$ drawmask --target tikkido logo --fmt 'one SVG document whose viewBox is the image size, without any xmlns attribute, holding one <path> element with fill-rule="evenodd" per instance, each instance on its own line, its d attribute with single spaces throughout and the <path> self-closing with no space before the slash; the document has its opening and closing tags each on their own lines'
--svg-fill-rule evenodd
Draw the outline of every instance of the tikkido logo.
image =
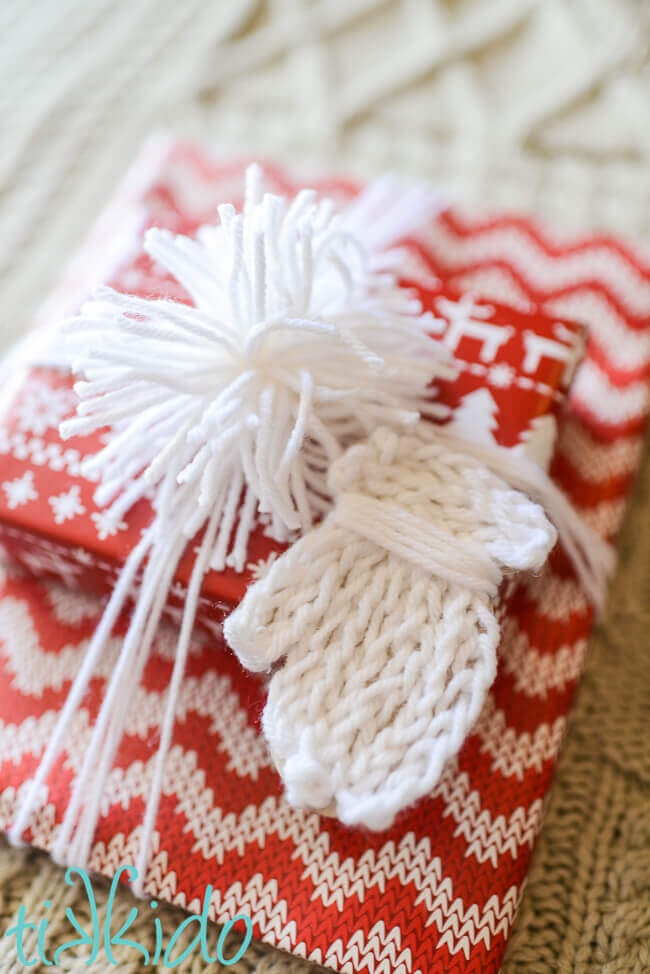
<svg viewBox="0 0 650 974">
<path fill-rule="evenodd" d="M 166 968 L 176 968 L 194 951 L 199 949 L 206 964 L 217 962 L 226 966 L 234 965 L 242 958 L 252 940 L 252 923 L 248 916 L 238 915 L 222 927 L 214 956 L 210 955 L 208 948 L 208 912 L 213 888 L 209 884 L 205 890 L 201 915 L 186 916 L 173 933 L 164 950 L 162 922 L 158 916 L 154 916 L 155 949 L 151 955 L 143 944 L 124 936 L 138 917 L 140 911 L 134 906 L 116 933 L 111 932 L 113 908 L 118 884 L 122 875 L 130 882 L 137 878 L 137 870 L 130 866 L 121 866 L 113 877 L 108 895 L 104 922 L 100 922 L 94 891 L 87 873 L 82 868 L 70 867 L 65 874 L 65 882 L 72 887 L 80 879 L 85 891 L 90 918 L 84 917 L 89 929 L 85 929 L 70 906 L 66 909 L 65 916 L 79 937 L 63 944 L 56 949 L 51 959 L 47 957 L 46 941 L 48 922 L 47 916 L 38 922 L 27 919 L 25 905 L 20 905 L 16 924 L 4 932 L 6 937 L 15 936 L 18 962 L 26 967 L 31 967 L 39 962 L 46 966 L 59 967 L 64 952 L 78 948 L 88 947 L 91 951 L 84 965 L 90 966 L 97 958 L 102 947 L 107 960 L 115 966 L 124 966 L 126 962 L 122 955 L 119 960 L 114 953 L 115 947 L 125 947 L 139 953 L 141 966 L 161 964 Z M 238 922 L 244 926 L 243 938 L 235 953 L 228 957 L 224 956 L 225 944 L 229 934 Z M 199 925 L 196 934 L 175 957 L 181 938 L 186 939 L 186 931 L 194 925 Z M 38 956 L 26 957 L 26 942 L 37 949 Z M 151 900 L 149 906 L 152 911 L 158 907 L 157 900 Z M 43 906 L 48 910 L 52 902 L 46 900 Z"/>
</svg>

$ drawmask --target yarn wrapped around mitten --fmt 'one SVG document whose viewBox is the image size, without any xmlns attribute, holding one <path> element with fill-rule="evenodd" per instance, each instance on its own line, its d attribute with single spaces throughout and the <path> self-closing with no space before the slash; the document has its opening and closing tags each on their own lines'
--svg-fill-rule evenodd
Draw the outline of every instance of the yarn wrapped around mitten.
<svg viewBox="0 0 650 974">
<path fill-rule="evenodd" d="M 286 787 L 288 801 L 297 806 L 332 810 L 343 823 L 384 830 L 399 811 L 431 791 L 478 716 L 495 674 L 499 626 L 495 613 L 495 599 L 504 571 L 541 568 L 558 535 L 540 506 L 502 480 L 479 460 L 436 439 L 430 423 L 422 423 L 417 431 L 403 436 L 381 427 L 364 443 L 351 447 L 330 469 L 329 485 L 337 501 L 324 522 L 300 539 L 255 583 L 225 625 L 226 638 L 244 666 L 253 671 L 265 671 L 282 661 L 271 677 L 262 726 Z"/>
</svg>

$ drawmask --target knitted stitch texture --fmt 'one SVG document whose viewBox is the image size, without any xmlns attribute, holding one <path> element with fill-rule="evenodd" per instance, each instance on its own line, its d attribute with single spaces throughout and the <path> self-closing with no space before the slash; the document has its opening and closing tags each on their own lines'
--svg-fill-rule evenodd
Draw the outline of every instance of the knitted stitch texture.
<svg viewBox="0 0 650 974">
<path fill-rule="evenodd" d="M 332 806 L 343 823 L 379 829 L 390 827 L 396 813 L 433 789 L 447 760 L 459 749 L 480 712 L 495 672 L 499 628 L 492 604 L 504 570 L 540 569 L 556 540 L 556 532 L 539 505 L 508 485 L 477 460 L 433 439 L 424 423 L 422 433 L 400 435 L 381 427 L 364 443 L 350 448 L 331 468 L 329 484 L 337 502 L 323 524 L 300 539 L 256 582 L 224 624 L 225 636 L 243 664 L 251 670 L 266 670 L 283 657 L 285 663 L 272 675 L 262 724 L 292 804 L 319 809 Z"/>
</svg>

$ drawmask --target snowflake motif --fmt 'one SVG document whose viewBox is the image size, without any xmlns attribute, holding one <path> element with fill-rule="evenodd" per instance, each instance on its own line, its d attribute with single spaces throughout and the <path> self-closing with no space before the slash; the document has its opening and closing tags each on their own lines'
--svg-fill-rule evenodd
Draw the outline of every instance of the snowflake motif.
<svg viewBox="0 0 650 974">
<path fill-rule="evenodd" d="M 77 586 L 72 589 L 61 584 L 58 578 L 56 581 L 45 581 L 43 585 L 45 595 L 58 621 L 68 625 L 76 625 L 86 619 L 95 617 L 102 607 L 103 599 L 95 595 L 81 591 Z"/>
<path fill-rule="evenodd" d="M 32 471 L 28 470 L 22 476 L 11 481 L 4 482 L 2 486 L 7 498 L 7 502 L 9 509 L 14 510 L 18 507 L 38 498 L 39 495 L 34 486 L 34 475 Z"/>
<path fill-rule="evenodd" d="M 37 436 L 41 436 L 49 429 L 57 429 L 62 421 L 73 412 L 77 401 L 76 396 L 68 389 L 56 389 L 44 383 L 33 383 L 28 386 L 17 407 L 18 428 L 23 431 L 32 433 Z"/>
<path fill-rule="evenodd" d="M 498 388 L 509 388 L 512 384 L 515 374 L 514 370 L 508 363 L 497 363 L 490 368 L 487 375 L 488 381 L 490 384 Z"/>
<path fill-rule="evenodd" d="M 246 566 L 252 577 L 252 581 L 258 581 L 267 576 L 273 563 L 277 560 L 278 554 L 275 550 L 265 559 L 261 559 L 254 563 L 250 563 Z"/>
<path fill-rule="evenodd" d="M 75 561 L 82 565 L 91 566 L 95 566 L 95 558 L 90 552 L 85 549 L 80 547 L 71 549 L 71 555 Z"/>
<path fill-rule="evenodd" d="M 68 520 L 72 519 L 78 515 L 84 514 L 86 510 L 81 501 L 80 494 L 80 489 L 78 485 L 73 485 L 70 490 L 59 495 L 53 496 L 49 498 L 49 503 L 54 513 L 54 519 L 56 524 L 61 524 Z"/>
<path fill-rule="evenodd" d="M 91 513 L 91 518 L 96 527 L 99 540 L 105 540 L 109 537 L 115 536 L 118 532 L 126 530 L 127 526 L 126 521 L 116 519 L 108 509 L 100 512 Z"/>
<path fill-rule="evenodd" d="M 38 577 L 45 575 L 53 575 L 61 579 L 69 588 L 77 588 L 79 583 L 78 577 L 83 571 L 82 567 L 63 555 L 54 550 L 35 549 L 21 552 L 20 564 L 32 574 Z"/>
</svg>

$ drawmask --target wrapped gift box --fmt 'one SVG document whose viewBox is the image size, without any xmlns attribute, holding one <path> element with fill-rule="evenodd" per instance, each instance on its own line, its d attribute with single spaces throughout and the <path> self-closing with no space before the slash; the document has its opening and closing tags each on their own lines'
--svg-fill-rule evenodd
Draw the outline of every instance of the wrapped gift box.
<svg viewBox="0 0 650 974">
<path fill-rule="evenodd" d="M 148 501 L 140 502 L 121 523 L 112 523 L 92 499 L 96 485 L 81 474 L 81 460 L 101 447 L 101 434 L 62 441 L 57 430 L 61 420 L 76 411 L 73 376 L 31 365 L 14 376 L 4 395 L 0 427 L 0 540 L 15 559 L 35 574 L 46 573 L 97 594 L 109 591 L 123 562 L 153 515 Z M 563 318 L 546 316 L 533 301 L 520 301 L 513 306 L 479 300 L 444 281 L 444 274 L 432 274 L 426 229 L 411 245 L 407 264 L 417 278 L 406 282 L 418 295 L 425 309 L 433 314 L 432 327 L 458 358 L 460 369 L 457 381 L 440 383 L 438 397 L 456 411 L 455 420 L 474 436 L 527 450 L 548 462 L 555 441 L 556 419 L 581 351 L 581 328 Z M 240 163 L 226 166 L 210 163 L 189 146 L 157 143 L 149 145 L 97 225 L 59 293 L 45 308 L 30 348 L 33 364 L 39 361 L 39 343 L 48 344 L 52 328 L 62 316 L 77 311 L 81 301 L 99 281 L 140 296 L 188 299 L 183 290 L 142 252 L 143 233 L 151 224 L 192 235 L 202 223 L 214 221 L 217 202 L 241 202 L 244 166 Z M 260 523 L 251 541 L 247 571 L 210 572 L 203 585 L 199 620 L 212 630 L 241 598 L 259 566 L 283 546 L 269 538 Z M 195 543 L 191 543 L 181 564 L 168 607 L 172 616 L 182 606 L 194 559 Z M 265 176 L 268 189 L 292 192 L 300 188 L 270 169 Z M 319 188 L 343 200 L 357 190 L 346 183 L 329 183 Z M 189 187 L 198 179 L 204 191 L 192 193 Z"/>
<path fill-rule="evenodd" d="M 266 690 L 214 638 L 196 637 L 182 688 L 154 838 L 154 854 L 145 882 L 147 892 L 200 913 L 206 885 L 211 884 L 210 917 L 222 923 L 243 912 L 251 918 L 256 938 L 348 974 L 361 970 L 407 974 L 495 974 L 500 969 L 525 879 L 582 665 L 592 613 L 559 547 L 540 576 L 520 578 L 505 599 L 499 671 L 479 721 L 431 796 L 401 816 L 390 831 L 373 835 L 288 806 L 257 725 Z M 586 357 L 573 382 L 568 408 L 560 412 L 557 397 L 528 416 L 556 414 L 560 432 L 551 474 L 583 514 L 604 536 L 614 537 L 639 458 L 648 407 L 650 264 L 636 249 L 605 237 L 561 240 L 521 217 L 484 218 L 451 212 L 442 215 L 413 246 L 414 255 L 444 284 L 522 309 L 541 309 L 552 323 L 587 316 L 590 329 Z M 0 827 L 9 826 L 21 787 L 33 774 L 102 608 L 94 597 L 7 569 L 0 590 Z M 174 637 L 161 630 L 108 782 L 90 865 L 109 876 L 134 857 L 153 766 Z M 184 149 L 171 148 L 165 182 L 153 181 L 145 192 L 154 222 L 177 221 L 179 209 L 201 222 L 220 199 L 238 197 L 242 168 L 215 165 Z M 46 796 L 30 830 L 32 843 L 51 850 L 119 640 L 119 634 L 87 696 L 65 750 L 49 777 Z M 464 334 L 456 350 L 475 368 L 464 370 L 454 403 L 470 422 L 477 412 L 467 396 L 486 389 L 497 406 L 498 422 L 483 430 L 513 445 L 519 433 L 506 427 L 507 403 L 527 386 L 491 384 L 475 335 Z M 74 306 L 83 274 L 66 286 Z M 282 172 L 269 169 L 274 186 L 288 187 Z M 546 452 L 548 423 L 533 437 Z M 517 376 L 537 380 L 525 371 L 522 348 Z M 161 282 L 143 265 L 156 290 Z M 555 391 L 562 379 L 543 379 Z"/>
</svg>

